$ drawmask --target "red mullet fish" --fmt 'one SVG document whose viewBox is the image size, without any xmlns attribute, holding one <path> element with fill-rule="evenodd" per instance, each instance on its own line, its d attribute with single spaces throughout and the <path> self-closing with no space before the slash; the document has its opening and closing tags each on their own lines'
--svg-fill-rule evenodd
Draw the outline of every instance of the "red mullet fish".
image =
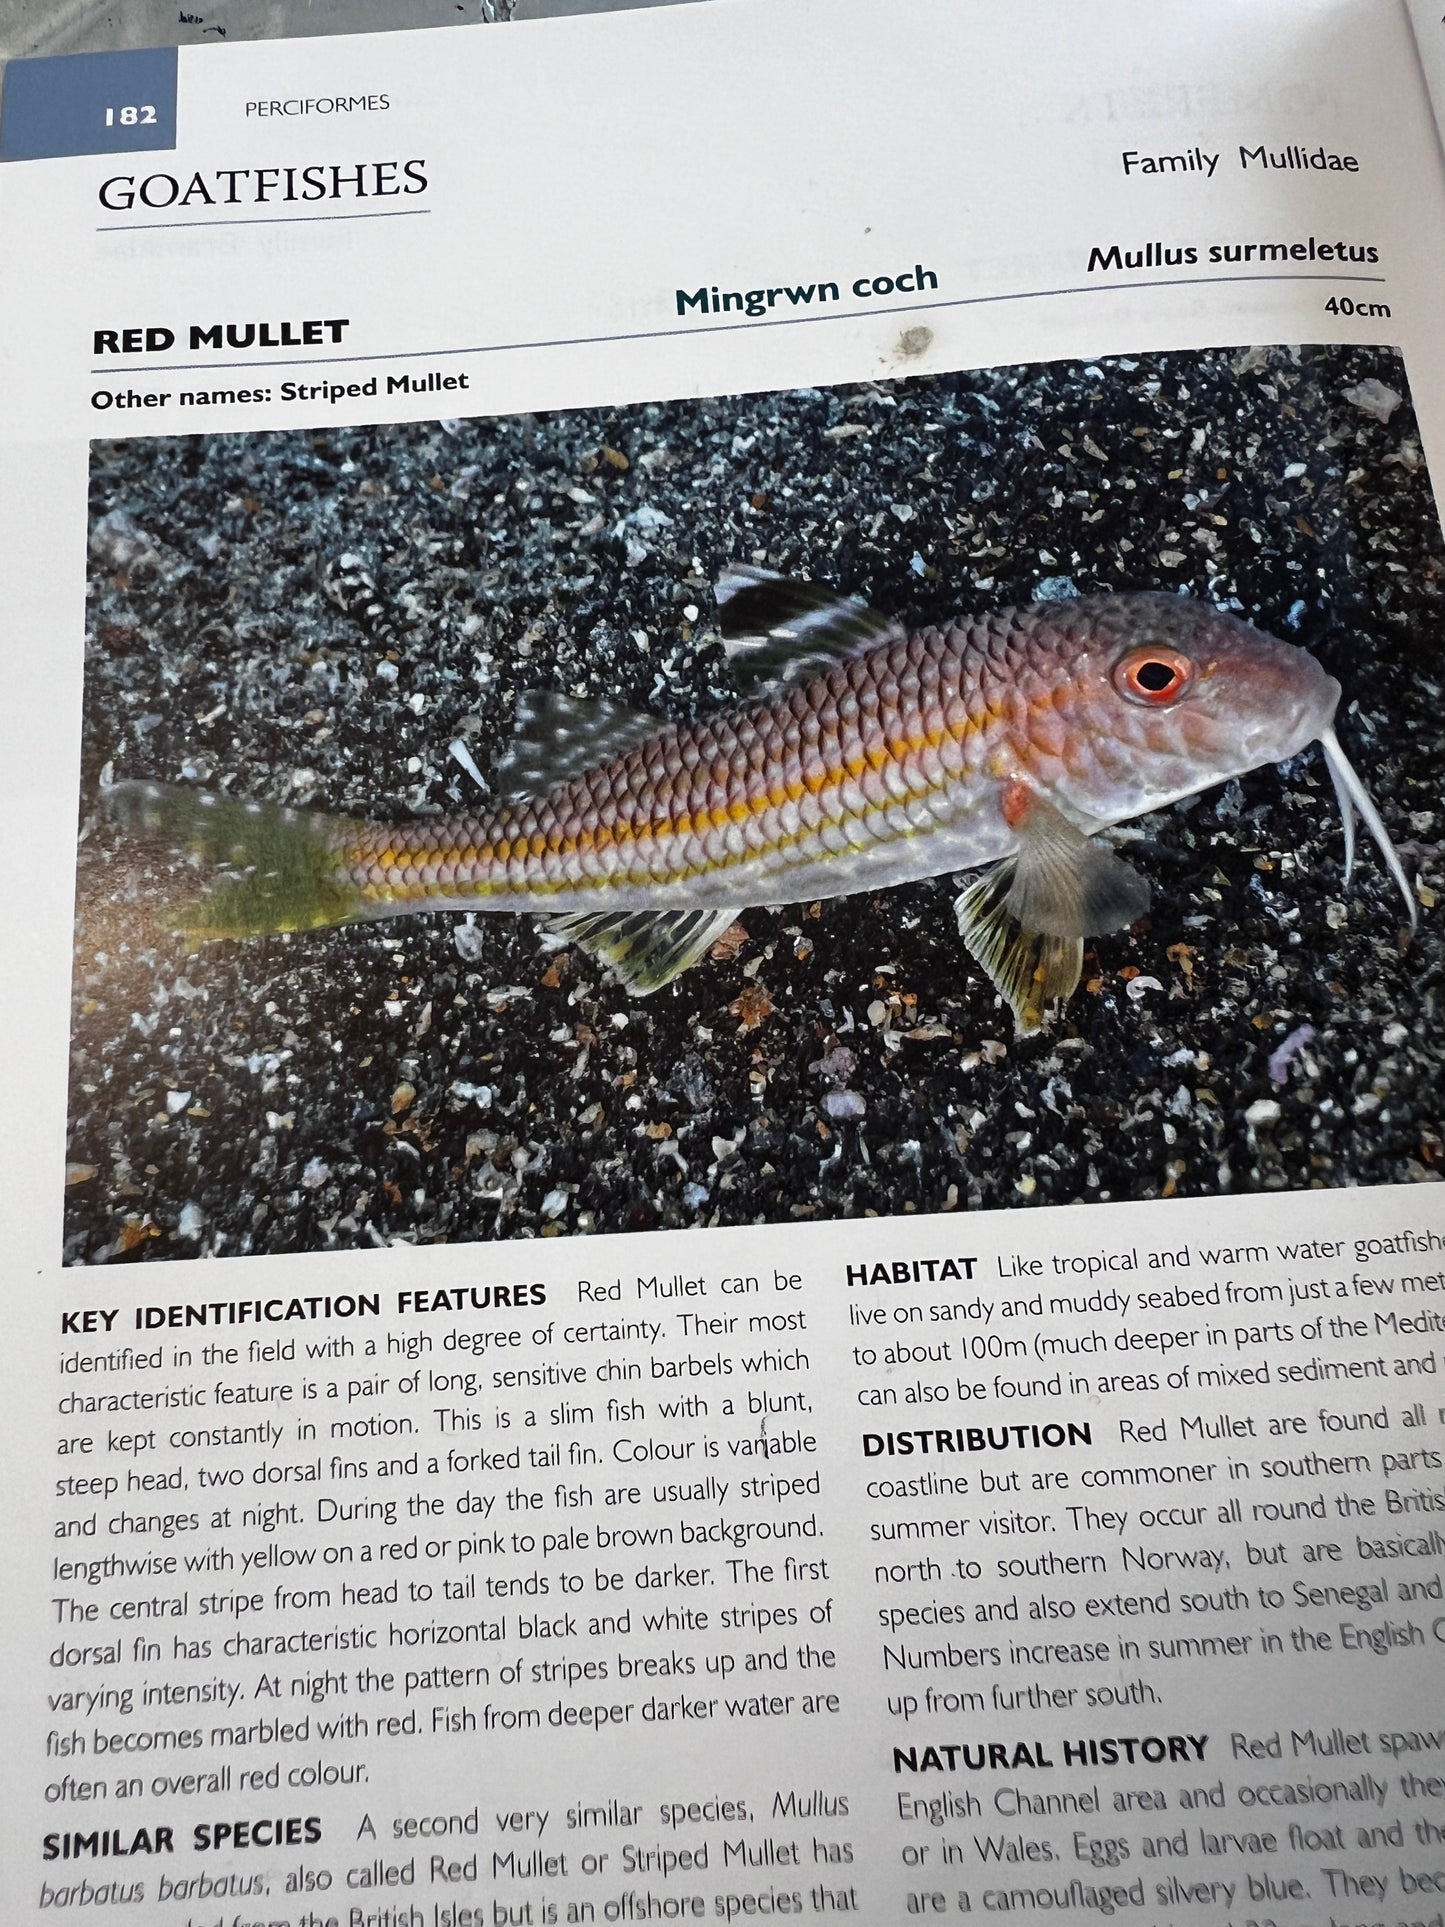
<svg viewBox="0 0 1445 1927">
<path fill-rule="evenodd" d="M 743 907 L 831 897 L 989 865 L 956 899 L 958 930 L 1027 1032 L 1079 983 L 1085 937 L 1126 927 L 1146 911 L 1149 887 L 1100 832 L 1320 742 L 1344 819 L 1348 881 L 1358 810 L 1415 919 L 1414 896 L 1383 822 L 1333 734 L 1340 687 L 1310 654 L 1202 601 L 1152 592 L 1024 605 L 913 631 L 826 587 L 736 567 L 717 586 L 726 649 L 741 692 L 738 703 L 700 721 L 671 724 L 609 702 L 535 693 L 519 704 L 517 737 L 498 767 L 496 808 L 387 826 L 130 781 L 106 792 L 124 818 L 231 872 L 176 922 L 194 938 L 237 937 L 436 909 L 543 912 L 551 936 L 597 954 L 639 995 L 664 985 L 702 957 Z"/>
</svg>

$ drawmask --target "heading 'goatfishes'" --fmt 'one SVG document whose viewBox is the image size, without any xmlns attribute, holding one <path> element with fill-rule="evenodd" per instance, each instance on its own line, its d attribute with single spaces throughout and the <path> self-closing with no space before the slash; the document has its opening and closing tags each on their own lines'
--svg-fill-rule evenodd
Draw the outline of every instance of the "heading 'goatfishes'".
<svg viewBox="0 0 1445 1927">
<path fill-rule="evenodd" d="M 1027 1032 L 1080 981 L 1085 936 L 1126 927 L 1147 909 L 1148 885 L 1097 833 L 1320 741 L 1344 818 L 1348 879 L 1358 808 L 1415 918 L 1413 895 L 1386 829 L 1332 732 L 1340 688 L 1311 655 L 1203 602 L 1148 592 L 1037 603 L 913 632 L 822 586 L 737 568 L 717 588 L 727 651 L 744 693 L 737 705 L 699 722 L 669 724 L 610 704 L 545 694 L 522 699 L 517 739 L 497 771 L 501 800 L 492 811 L 381 826 L 137 782 L 107 792 L 125 816 L 237 872 L 202 896 L 178 925 L 196 937 L 246 936 L 433 909 L 545 912 L 553 935 L 592 950 L 640 994 L 660 987 L 700 958 L 743 907 L 835 896 L 990 864 L 956 901 L 959 930 Z"/>
</svg>

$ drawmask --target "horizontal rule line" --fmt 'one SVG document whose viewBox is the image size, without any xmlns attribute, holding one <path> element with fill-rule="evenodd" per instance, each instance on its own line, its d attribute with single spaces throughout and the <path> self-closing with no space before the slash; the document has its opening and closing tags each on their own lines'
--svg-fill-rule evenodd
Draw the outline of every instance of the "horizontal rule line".
<svg viewBox="0 0 1445 1927">
<path fill-rule="evenodd" d="M 272 358 L 196 363 L 94 367 L 91 373 L 130 376 L 165 373 L 202 373 L 208 370 L 300 366 L 328 367 L 344 364 L 479 355 L 654 340 L 683 340 L 703 335 L 847 320 L 855 321 L 876 315 L 906 314 L 1095 293 L 1247 282 L 1316 282 L 1385 283 L 1386 276 L 1311 274 L 1258 274 L 1185 277 L 1139 282 L 1094 283 L 1082 286 L 978 296 L 932 302 L 711 324 L 700 327 L 675 327 L 623 333 L 499 343 L 474 346 L 303 358 L 278 361 Z"/>
<path fill-rule="evenodd" d="M 97 225 L 97 233 L 124 231 L 166 231 L 194 228 L 279 224 L 302 224 L 332 221 L 411 217 L 431 214 L 433 209 L 380 210 L 343 214 L 279 216 L 269 217 L 220 217 L 210 220 L 192 220 L 172 222 L 145 222 Z"/>
</svg>

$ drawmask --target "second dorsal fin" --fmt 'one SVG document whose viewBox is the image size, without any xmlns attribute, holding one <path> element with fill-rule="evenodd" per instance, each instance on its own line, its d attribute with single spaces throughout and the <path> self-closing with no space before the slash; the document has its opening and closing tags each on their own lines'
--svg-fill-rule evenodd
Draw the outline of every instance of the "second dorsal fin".
<svg viewBox="0 0 1445 1927">
<path fill-rule="evenodd" d="M 579 698 L 552 691 L 526 691 L 518 698 L 515 737 L 494 767 L 494 780 L 500 801 L 513 805 L 542 794 L 662 732 L 667 726 L 663 720 L 604 698 Z"/>
<path fill-rule="evenodd" d="M 744 694 L 790 685 L 816 673 L 820 668 L 904 635 L 900 626 L 856 597 L 846 597 L 827 585 L 799 580 L 738 563 L 725 568 L 715 588 L 725 650 L 736 681 Z"/>
</svg>

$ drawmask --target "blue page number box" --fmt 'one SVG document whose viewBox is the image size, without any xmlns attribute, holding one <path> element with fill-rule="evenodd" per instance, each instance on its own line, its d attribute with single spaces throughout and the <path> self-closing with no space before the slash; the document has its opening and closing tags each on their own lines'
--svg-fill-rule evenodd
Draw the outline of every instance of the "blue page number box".
<svg viewBox="0 0 1445 1927">
<path fill-rule="evenodd" d="M 0 162 L 68 156 L 173 149 L 176 143 L 177 48 L 12 59 L 6 67 L 0 110 Z"/>
</svg>

